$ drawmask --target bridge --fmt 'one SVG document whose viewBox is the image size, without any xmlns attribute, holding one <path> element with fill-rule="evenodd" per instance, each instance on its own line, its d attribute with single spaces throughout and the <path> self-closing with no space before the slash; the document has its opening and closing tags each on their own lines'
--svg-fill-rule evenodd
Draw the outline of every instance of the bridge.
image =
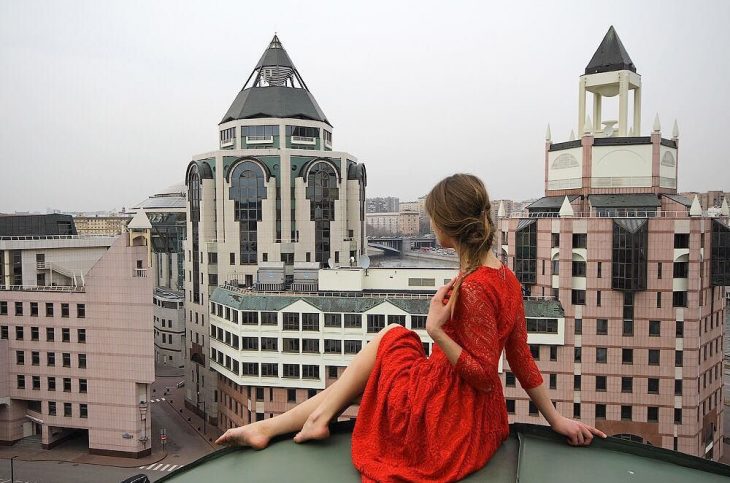
<svg viewBox="0 0 730 483">
<path fill-rule="evenodd" d="M 392 237 L 369 237 L 367 242 L 369 247 L 371 247 L 383 250 L 385 255 L 402 255 L 404 243 L 410 243 L 410 249 L 418 249 L 422 247 L 435 247 L 437 243 L 435 238 L 423 237 L 414 238 Z"/>
</svg>

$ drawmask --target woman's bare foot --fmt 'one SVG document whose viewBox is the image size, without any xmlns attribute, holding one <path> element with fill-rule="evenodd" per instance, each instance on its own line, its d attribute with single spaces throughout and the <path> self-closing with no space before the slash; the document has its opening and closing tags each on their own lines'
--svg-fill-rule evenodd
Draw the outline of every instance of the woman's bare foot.
<svg viewBox="0 0 730 483">
<path fill-rule="evenodd" d="M 297 443 L 302 443 L 311 440 L 322 440 L 328 438 L 330 434 L 328 426 L 329 418 L 323 416 L 316 411 L 309 416 L 300 432 L 295 435 L 294 440 Z"/>
<path fill-rule="evenodd" d="M 257 450 L 264 449 L 268 444 L 271 438 L 259 423 L 255 423 L 227 430 L 221 437 L 216 440 L 215 444 L 234 446 L 234 445 L 247 446 Z"/>
</svg>

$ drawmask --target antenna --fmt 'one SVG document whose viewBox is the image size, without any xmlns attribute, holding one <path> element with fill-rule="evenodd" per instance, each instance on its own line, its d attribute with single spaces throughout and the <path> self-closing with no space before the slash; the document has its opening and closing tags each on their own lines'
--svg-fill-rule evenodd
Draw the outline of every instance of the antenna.
<svg viewBox="0 0 730 483">
<path fill-rule="evenodd" d="M 335 266 L 334 260 L 331 256 L 328 260 L 328 267 L 331 269 L 333 269 Z"/>
<path fill-rule="evenodd" d="M 367 270 L 370 266 L 370 257 L 367 255 L 363 255 L 359 257 L 358 261 L 358 265 L 362 268 Z"/>
</svg>

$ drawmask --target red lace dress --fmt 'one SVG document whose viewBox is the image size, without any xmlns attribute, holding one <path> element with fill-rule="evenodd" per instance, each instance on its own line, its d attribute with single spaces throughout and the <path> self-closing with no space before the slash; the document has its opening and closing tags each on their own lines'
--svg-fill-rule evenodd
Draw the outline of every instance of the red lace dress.
<svg viewBox="0 0 730 483">
<path fill-rule="evenodd" d="M 455 366 L 435 343 L 431 356 L 426 358 L 420 338 L 415 332 L 399 327 L 388 331 L 381 340 L 373 369 L 364 391 L 352 437 L 352 459 L 364 482 L 451 481 L 460 479 L 484 466 L 509 434 L 508 419 L 498 367 L 503 348 L 511 368 L 524 388 L 532 388 L 542 384 L 542 377 L 531 355 L 527 342 L 526 324 L 520 285 L 512 271 L 482 266 L 463 280 L 453 317 L 444 326 L 445 332 L 463 348 Z"/>
</svg>

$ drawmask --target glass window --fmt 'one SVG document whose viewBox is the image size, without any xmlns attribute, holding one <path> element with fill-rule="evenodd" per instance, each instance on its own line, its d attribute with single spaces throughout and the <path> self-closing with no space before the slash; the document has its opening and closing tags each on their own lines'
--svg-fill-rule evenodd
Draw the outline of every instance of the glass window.
<svg viewBox="0 0 730 483">
<path fill-rule="evenodd" d="M 327 328 L 342 328 L 342 314 L 336 313 L 324 313 L 324 326 Z"/>
<path fill-rule="evenodd" d="M 659 408 L 657 407 L 651 406 L 647 408 L 647 421 L 650 422 L 654 423 L 658 422 L 658 420 Z"/>
<path fill-rule="evenodd" d="M 302 353 L 320 353 L 319 346 L 319 339 L 302 339 Z"/>
<path fill-rule="evenodd" d="M 54 315 L 54 304 L 52 303 L 47 303 L 45 304 L 46 312 L 46 317 L 53 317 Z"/>
<path fill-rule="evenodd" d="M 674 248 L 677 249 L 685 248 L 689 248 L 689 234 L 675 234 L 674 237 Z"/>
<path fill-rule="evenodd" d="M 597 319 L 596 332 L 597 335 L 607 335 L 608 333 L 608 320 L 606 319 Z"/>
<path fill-rule="evenodd" d="M 575 391 L 579 391 L 581 390 L 582 376 L 580 375 L 574 375 L 574 389 Z"/>
<path fill-rule="evenodd" d="M 596 376 L 596 391 L 606 392 L 607 377 L 605 376 Z"/>
<path fill-rule="evenodd" d="M 302 313 L 302 331 L 319 331 L 319 313 Z"/>
<path fill-rule="evenodd" d="M 649 323 L 649 336 L 653 337 L 657 337 L 660 336 L 660 321 L 656 320 L 650 320 Z"/>
<path fill-rule="evenodd" d="M 510 371 L 506 371 L 505 374 L 505 383 L 506 387 L 515 387 L 515 381 L 516 381 L 514 373 Z"/>
<path fill-rule="evenodd" d="M 335 353 L 340 355 L 342 352 L 342 344 L 340 340 L 326 339 L 324 341 L 324 352 L 327 354 Z"/>
<path fill-rule="evenodd" d="M 621 408 L 621 419 L 624 420 L 632 420 L 632 406 L 626 405 L 622 405 Z"/>
<path fill-rule="evenodd" d="M 653 394 L 658 394 L 659 392 L 659 379 L 657 378 L 648 378 L 647 385 L 647 389 L 648 393 Z"/>
<path fill-rule="evenodd" d="M 87 358 L 86 354 L 82 353 L 78 354 L 78 367 L 82 369 L 87 367 Z"/>
<path fill-rule="evenodd" d="M 630 377 L 622 377 L 621 380 L 621 388 L 622 392 L 626 393 L 630 393 L 633 392 L 633 379 Z"/>
<path fill-rule="evenodd" d="M 596 404 L 595 409 L 595 418 L 598 419 L 605 419 L 606 417 L 606 405 L 604 404 Z"/>
<path fill-rule="evenodd" d="M 62 328 L 62 342 L 70 342 L 70 329 L 68 328 Z"/>
<path fill-rule="evenodd" d="M 300 378 L 300 369 L 298 364 L 283 364 L 283 378 Z"/>
<path fill-rule="evenodd" d="M 574 305 L 585 305 L 585 290 L 578 290 L 574 289 L 572 290 L 571 291 L 571 303 Z"/>
<path fill-rule="evenodd" d="M 385 327 L 385 315 L 381 314 L 367 314 L 367 333 L 377 333 Z"/>
<path fill-rule="evenodd" d="M 633 364 L 633 349 L 627 348 L 622 348 L 622 363 L 625 364 Z"/>
<path fill-rule="evenodd" d="M 344 340 L 344 350 L 345 354 L 356 354 L 361 350 L 362 344 L 361 340 Z"/>
<path fill-rule="evenodd" d="M 261 377 L 278 377 L 278 363 L 261 363 Z"/>
<path fill-rule="evenodd" d="M 596 362 L 599 363 L 607 363 L 607 348 L 603 347 L 597 347 L 596 350 Z"/>
<path fill-rule="evenodd" d="M 634 324 L 633 320 L 624 320 L 623 323 L 623 330 L 622 335 L 632 337 L 634 334 Z"/>
<path fill-rule="evenodd" d="M 277 312 L 261 312 L 261 325 L 273 326 L 278 325 L 277 314 Z"/>
<path fill-rule="evenodd" d="M 660 363 L 660 351 L 655 349 L 649 349 L 648 352 L 648 361 L 649 365 L 659 365 Z"/>
<path fill-rule="evenodd" d="M 587 248 L 587 234 L 573 234 L 572 237 L 573 244 L 573 248 Z"/>
<path fill-rule="evenodd" d="M 300 330 L 299 319 L 299 313 L 285 312 L 283 314 L 283 330 L 292 330 L 296 331 Z"/>
<path fill-rule="evenodd" d="M 582 319 L 575 319 L 574 324 L 575 322 L 575 335 L 581 335 L 582 333 Z"/>
</svg>

